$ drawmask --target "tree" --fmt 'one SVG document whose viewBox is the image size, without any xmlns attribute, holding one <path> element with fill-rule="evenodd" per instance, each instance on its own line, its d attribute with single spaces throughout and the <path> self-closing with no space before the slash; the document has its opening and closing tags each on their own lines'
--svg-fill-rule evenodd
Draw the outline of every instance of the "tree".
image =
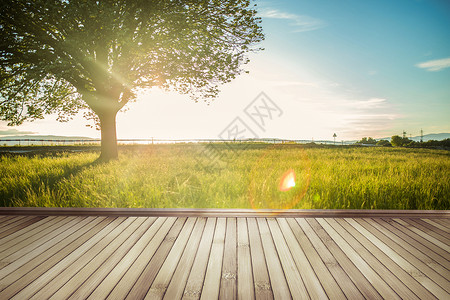
<svg viewBox="0 0 450 300">
<path fill-rule="evenodd" d="M 401 137 L 397 135 L 395 135 L 391 137 L 391 144 L 394 146 L 399 147 L 404 146 L 411 142 L 411 140 L 405 137 Z"/>
<path fill-rule="evenodd" d="M 381 140 L 377 142 L 376 145 L 379 146 L 390 147 L 392 146 L 390 142 L 386 140 Z"/>
<path fill-rule="evenodd" d="M 370 144 L 375 145 L 377 143 L 376 140 L 371 137 L 367 138 L 368 137 L 364 137 L 359 141 L 355 143 L 360 144 Z"/>
<path fill-rule="evenodd" d="M 96 1 L 74 0 L 11 0 L 1 2 L 0 12 L 0 118 L 9 121 L 8 125 L 20 125 L 23 121 L 43 118 L 45 114 L 57 113 L 59 121 L 66 121 L 81 110 L 85 110 L 85 116 L 97 120 L 101 130 L 101 159 L 106 160 L 117 158 L 116 115 L 128 102 L 135 100 L 137 91 L 155 86 L 189 95 L 196 101 L 202 99 L 209 101 L 218 95 L 219 85 L 229 82 L 244 71 L 243 66 L 250 61 L 246 56 L 247 52 L 262 50 L 253 46 L 264 39 L 259 19 L 249 0 L 104 0 Z"/>
</svg>

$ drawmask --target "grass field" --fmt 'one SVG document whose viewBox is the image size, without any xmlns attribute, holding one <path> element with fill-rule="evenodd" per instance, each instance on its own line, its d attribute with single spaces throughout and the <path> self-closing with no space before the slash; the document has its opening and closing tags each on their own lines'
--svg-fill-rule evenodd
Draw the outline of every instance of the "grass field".
<svg viewBox="0 0 450 300">
<path fill-rule="evenodd" d="M 90 207 L 209 208 L 230 208 L 365 209 L 450 209 L 450 152 L 444 150 L 338 147 L 313 148 L 290 145 L 252 145 L 238 144 L 232 150 L 224 145 L 214 145 L 215 152 L 207 145 L 159 145 L 140 147 L 129 147 L 120 151 L 120 159 L 106 164 L 96 164 L 98 152 L 63 153 L 30 157 L 22 156 L 0 156 L 0 206 Z M 281 175 L 292 168 L 296 175 L 295 187 L 283 192 L 278 189 Z M 220 156 L 220 160 L 212 160 L 206 154 L 214 153 Z"/>
</svg>

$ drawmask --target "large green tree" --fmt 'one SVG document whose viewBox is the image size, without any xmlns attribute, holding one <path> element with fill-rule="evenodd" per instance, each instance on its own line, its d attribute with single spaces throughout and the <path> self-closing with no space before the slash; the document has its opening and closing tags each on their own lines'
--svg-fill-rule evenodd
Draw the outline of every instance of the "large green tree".
<svg viewBox="0 0 450 300">
<path fill-rule="evenodd" d="M 45 114 L 57 113 L 62 122 L 81 110 L 99 121 L 101 132 L 101 159 L 106 160 L 117 158 L 116 115 L 127 103 L 135 99 L 137 90 L 156 86 L 190 95 L 195 101 L 217 97 L 218 86 L 231 80 L 244 71 L 243 66 L 249 61 L 246 55 L 249 51 L 257 51 L 255 44 L 263 40 L 262 28 L 254 6 L 247 0 L 21 0 L 7 0 L 0 4 L 0 118 L 9 121 L 8 125 L 18 125 L 27 120 L 43 118 Z"/>
</svg>

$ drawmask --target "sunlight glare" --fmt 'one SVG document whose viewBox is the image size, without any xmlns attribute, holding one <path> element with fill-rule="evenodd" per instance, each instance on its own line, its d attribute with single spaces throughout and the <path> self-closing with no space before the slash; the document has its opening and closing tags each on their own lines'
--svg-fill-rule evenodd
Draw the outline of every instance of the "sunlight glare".
<svg viewBox="0 0 450 300">
<path fill-rule="evenodd" d="M 281 178 L 279 186 L 279 190 L 285 192 L 283 191 L 288 191 L 292 188 L 295 187 L 295 173 L 293 169 L 291 169 L 286 172 L 285 172 Z"/>
</svg>

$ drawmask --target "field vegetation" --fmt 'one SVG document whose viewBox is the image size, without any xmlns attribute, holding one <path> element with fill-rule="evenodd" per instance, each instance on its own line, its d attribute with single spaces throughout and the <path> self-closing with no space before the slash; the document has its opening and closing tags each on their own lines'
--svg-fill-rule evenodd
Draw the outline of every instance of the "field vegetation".
<svg viewBox="0 0 450 300">
<path fill-rule="evenodd" d="M 183 144 L 179 145 L 155 145 L 128 147 L 120 150 L 119 160 L 103 163 L 96 163 L 99 153 L 94 151 L 74 153 L 63 152 L 30 156 L 4 155 L 0 157 L 0 206 L 75 207 L 217 208 L 328 209 L 450 209 L 450 151 L 441 150 L 370 147 L 312 147 L 295 145 L 235 144 L 231 149 L 226 145 L 206 145 Z M 294 170 L 296 175 L 295 186 L 288 191 L 279 191 L 280 178 L 287 170 Z M 212 148 L 216 155 L 211 159 Z"/>
</svg>

